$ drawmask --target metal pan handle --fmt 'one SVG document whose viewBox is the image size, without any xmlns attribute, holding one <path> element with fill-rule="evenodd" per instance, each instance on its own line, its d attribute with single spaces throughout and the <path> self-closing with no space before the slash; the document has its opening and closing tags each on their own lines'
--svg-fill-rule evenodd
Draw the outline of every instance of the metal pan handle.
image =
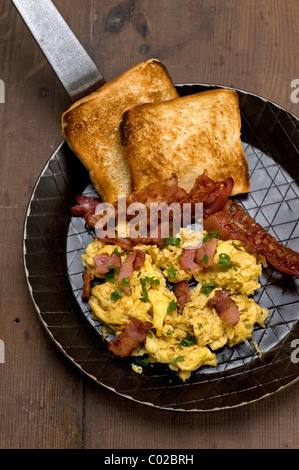
<svg viewBox="0 0 299 470">
<path fill-rule="evenodd" d="M 87 53 L 67 24 L 51 0 L 12 0 L 19 13 L 62 84 L 72 102 L 77 100 L 100 87 L 105 83 L 105 80 L 95 64 Z"/>
</svg>

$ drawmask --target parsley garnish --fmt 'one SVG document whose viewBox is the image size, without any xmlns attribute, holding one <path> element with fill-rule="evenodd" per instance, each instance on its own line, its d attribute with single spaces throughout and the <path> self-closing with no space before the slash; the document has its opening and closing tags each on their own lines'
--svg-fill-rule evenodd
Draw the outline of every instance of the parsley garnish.
<svg viewBox="0 0 299 470">
<path fill-rule="evenodd" d="M 200 292 L 206 295 L 207 297 L 217 286 L 217 284 L 213 282 L 203 284 L 200 290 Z"/>
<path fill-rule="evenodd" d="M 140 281 L 142 288 L 143 297 L 139 298 L 139 300 L 143 302 L 147 302 L 148 300 L 148 292 L 146 288 L 146 280 L 142 278 L 140 278 Z"/>
<path fill-rule="evenodd" d="M 167 313 L 171 313 L 172 311 L 176 310 L 177 306 L 177 302 L 173 299 L 169 304 L 167 308 Z"/>
<path fill-rule="evenodd" d="M 184 360 L 182 357 L 178 356 L 176 358 L 172 360 L 169 364 L 173 364 L 177 362 L 183 362 Z"/>
<path fill-rule="evenodd" d="M 208 256 L 206 253 L 203 257 L 203 260 L 204 264 L 207 264 L 209 260 Z"/>
<path fill-rule="evenodd" d="M 204 243 L 209 240 L 209 239 L 214 238 L 220 239 L 220 236 L 218 232 L 214 231 L 206 235 L 203 239 L 203 243 Z"/>
<path fill-rule="evenodd" d="M 115 246 L 114 252 L 119 256 L 120 256 L 124 254 L 123 252 L 119 252 L 118 248 L 116 247 Z"/>
<path fill-rule="evenodd" d="M 109 269 L 109 272 L 105 274 L 105 281 L 110 283 L 114 282 L 115 278 L 115 275 L 120 271 L 116 267 L 111 265 L 111 266 L 106 267 Z"/>
<path fill-rule="evenodd" d="M 180 238 L 170 237 L 169 237 L 164 240 L 164 247 L 171 245 L 179 246 L 178 245 L 180 244 L 181 240 Z"/>
<path fill-rule="evenodd" d="M 230 269 L 232 266 L 232 264 L 230 260 L 230 256 L 225 253 L 220 253 L 219 256 L 219 263 L 223 269 Z"/>
<path fill-rule="evenodd" d="M 129 282 L 130 278 L 128 277 L 124 277 L 121 282 L 122 282 L 123 286 L 127 286 Z"/>
<path fill-rule="evenodd" d="M 138 365 L 142 367 L 144 367 L 148 365 L 149 363 L 150 358 L 145 356 L 146 357 L 136 357 L 135 360 L 136 365 Z"/>
<path fill-rule="evenodd" d="M 143 297 L 139 298 L 142 302 L 147 302 L 148 300 L 148 292 L 146 288 L 146 284 L 147 282 L 150 283 L 150 286 L 155 285 L 159 285 L 161 281 L 153 276 L 151 277 L 147 276 L 144 278 L 140 278 L 140 281 L 142 288 Z"/>
<path fill-rule="evenodd" d="M 168 277 L 173 278 L 177 277 L 176 276 L 176 272 L 174 267 L 172 266 L 170 266 L 167 270 Z"/>
<path fill-rule="evenodd" d="M 187 334 L 187 336 L 179 343 L 179 347 L 180 349 L 184 346 L 191 346 L 197 343 L 197 342 L 196 338 L 192 335 L 191 334 Z"/>
<path fill-rule="evenodd" d="M 111 300 L 115 301 L 122 298 L 122 295 L 119 289 L 116 289 L 116 290 L 112 292 L 110 296 Z"/>
</svg>

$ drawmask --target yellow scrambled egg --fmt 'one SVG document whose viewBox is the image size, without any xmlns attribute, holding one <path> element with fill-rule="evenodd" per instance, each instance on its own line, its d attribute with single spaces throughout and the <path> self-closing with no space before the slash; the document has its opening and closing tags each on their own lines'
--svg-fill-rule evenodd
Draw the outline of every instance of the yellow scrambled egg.
<svg viewBox="0 0 299 470">
<path fill-rule="evenodd" d="M 171 370 L 176 371 L 182 380 L 188 379 L 192 372 L 205 365 L 216 366 L 217 362 L 215 351 L 225 345 L 232 346 L 251 339 L 255 323 L 264 328 L 264 322 L 268 315 L 267 309 L 260 307 L 251 296 L 260 286 L 258 279 L 266 260 L 262 257 L 246 252 L 241 242 L 233 240 L 224 241 L 218 240 L 212 266 L 194 275 L 197 285 L 191 292 L 191 299 L 184 307 L 182 313 L 178 313 L 176 296 L 166 285 L 166 278 L 172 283 L 192 279 L 191 275 L 185 272 L 180 265 L 179 260 L 185 243 L 190 235 L 182 230 L 178 244 L 169 245 L 160 250 L 157 246 L 140 245 L 135 247 L 146 252 L 145 261 L 140 271 L 134 271 L 129 280 L 131 295 L 121 291 L 116 282 L 116 276 L 113 270 L 107 275 L 99 275 L 103 280 L 92 288 L 89 303 L 94 314 L 106 328 L 117 336 L 132 318 L 151 322 L 153 326 L 147 335 L 144 345 L 132 354 L 140 356 L 148 355 L 150 362 L 157 362 L 167 364 Z M 240 320 L 235 326 L 222 322 L 216 310 L 207 306 L 209 299 L 213 298 L 216 288 L 228 293 L 238 306 L 240 314 Z M 84 267 L 91 270 L 96 267 L 94 259 L 97 254 L 106 253 L 110 254 L 115 250 L 120 253 L 123 262 L 127 256 L 118 245 L 107 245 L 96 239 L 87 248 L 82 260 Z M 142 367 L 133 365 L 135 372 L 142 373 Z"/>
</svg>

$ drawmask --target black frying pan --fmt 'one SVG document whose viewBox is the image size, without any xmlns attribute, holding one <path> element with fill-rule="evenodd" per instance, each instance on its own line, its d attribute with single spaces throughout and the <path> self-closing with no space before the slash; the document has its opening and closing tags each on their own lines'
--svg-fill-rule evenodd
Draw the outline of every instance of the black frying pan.
<svg viewBox="0 0 299 470">
<path fill-rule="evenodd" d="M 183 383 L 162 366 L 149 367 L 143 378 L 132 372 L 130 360 L 113 360 L 108 356 L 106 346 L 100 334 L 101 326 L 91 316 L 90 309 L 81 299 L 83 270 L 80 256 L 92 238 L 86 230 L 83 219 L 71 217 L 70 208 L 75 202 L 77 194 L 95 194 L 87 172 L 64 141 L 49 160 L 37 181 L 29 203 L 24 226 L 24 264 L 29 290 L 40 320 L 51 338 L 67 358 L 89 377 L 114 392 L 137 402 L 163 409 L 182 411 L 209 411 L 241 406 L 271 395 L 296 382 L 299 377 L 299 325 L 298 321 L 299 299 L 299 281 L 274 269 L 270 266 L 262 272 L 260 288 L 255 295 L 256 301 L 270 312 L 265 329 L 255 328 L 253 340 L 230 349 L 226 346 L 217 352 L 218 367 L 204 367 L 194 373 L 188 382 Z M 270 101 L 238 89 L 242 124 L 242 140 L 250 171 L 252 191 L 238 199 L 244 208 L 279 240 L 298 251 L 299 167 L 298 163 L 299 145 L 299 123 L 298 118 Z M 50 0 L 12 0 L 64 87 L 72 102 L 100 87 L 105 81 L 98 69 L 76 38 Z M 196 93 L 214 86 L 197 84 L 176 85 L 180 95 Z M 253 341 L 257 343 L 262 356 L 256 350 Z"/>
</svg>

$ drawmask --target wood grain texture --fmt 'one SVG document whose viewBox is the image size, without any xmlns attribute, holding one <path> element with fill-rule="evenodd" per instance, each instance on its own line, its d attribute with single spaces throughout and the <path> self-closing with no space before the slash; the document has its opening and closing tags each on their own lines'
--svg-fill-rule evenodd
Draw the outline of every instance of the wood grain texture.
<svg viewBox="0 0 299 470">
<path fill-rule="evenodd" d="M 52 343 L 38 320 L 28 293 L 22 262 L 22 242 L 24 217 L 32 189 L 44 165 L 60 142 L 60 115 L 69 105 L 68 97 L 13 7 L 9 2 L 0 3 L 0 78 L 5 84 L 5 103 L 0 103 L 0 182 L 1 285 L 0 306 L 0 338 L 5 342 L 5 364 L 0 363 L 0 448 L 64 448 L 139 449 L 186 448 L 191 449 L 222 448 L 299 448 L 298 425 L 299 383 L 276 395 L 245 407 L 210 413 L 179 413 L 162 411 L 137 404 L 116 395 L 85 378 L 64 357 Z M 259 94 L 299 115 L 299 105 L 291 101 L 291 80 L 298 78 L 299 34 L 299 10 L 298 1 L 262 0 L 91 0 L 54 0 L 55 4 L 98 66 L 107 80 L 140 61 L 155 57 L 164 62 L 176 83 L 204 82 L 232 86 Z"/>
</svg>

